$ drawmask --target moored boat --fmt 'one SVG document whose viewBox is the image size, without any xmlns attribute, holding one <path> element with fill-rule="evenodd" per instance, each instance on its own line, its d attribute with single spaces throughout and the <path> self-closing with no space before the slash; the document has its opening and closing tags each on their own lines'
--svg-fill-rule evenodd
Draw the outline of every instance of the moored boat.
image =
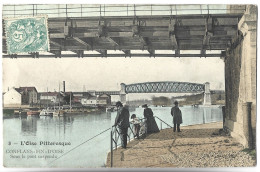
<svg viewBox="0 0 260 172">
<path fill-rule="evenodd" d="M 20 110 L 14 110 L 14 116 L 19 116 L 20 114 Z"/>
<path fill-rule="evenodd" d="M 54 111 L 55 110 L 50 109 L 46 108 L 48 109 L 43 109 L 40 113 L 39 115 L 42 116 L 52 116 Z"/>
<path fill-rule="evenodd" d="M 38 116 L 40 113 L 40 111 L 34 111 L 32 110 L 27 112 L 27 116 Z"/>
<path fill-rule="evenodd" d="M 106 112 L 112 112 L 116 111 L 116 108 L 112 106 L 108 107 L 106 107 Z"/>
<path fill-rule="evenodd" d="M 65 112 L 64 110 L 54 110 L 53 112 L 53 116 L 64 116 Z"/>
</svg>

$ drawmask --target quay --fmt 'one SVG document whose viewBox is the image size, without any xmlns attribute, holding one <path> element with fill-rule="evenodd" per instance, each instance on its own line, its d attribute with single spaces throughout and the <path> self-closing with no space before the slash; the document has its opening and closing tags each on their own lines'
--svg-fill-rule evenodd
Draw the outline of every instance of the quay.
<svg viewBox="0 0 260 172">
<path fill-rule="evenodd" d="M 119 148 L 113 151 L 113 168 L 139 168 L 160 167 L 162 168 L 167 167 L 185 168 L 204 167 L 249 167 L 256 166 L 256 161 L 254 157 L 245 152 L 243 145 L 236 140 L 222 131 L 223 123 L 221 122 L 215 122 L 217 123 L 212 123 L 188 126 L 181 127 L 182 132 L 178 133 L 179 132 L 174 133 L 171 128 L 161 130 L 160 132 L 147 135 L 144 139 L 136 139 L 129 142 L 126 149 Z M 110 153 L 108 153 L 107 158 L 106 167 L 110 167 Z"/>
</svg>

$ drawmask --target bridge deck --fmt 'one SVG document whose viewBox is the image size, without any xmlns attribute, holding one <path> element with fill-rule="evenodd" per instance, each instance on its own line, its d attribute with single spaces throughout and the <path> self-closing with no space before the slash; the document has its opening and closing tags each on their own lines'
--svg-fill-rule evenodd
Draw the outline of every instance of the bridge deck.
<svg viewBox="0 0 260 172">
<path fill-rule="evenodd" d="M 239 20 L 243 14 L 202 14 L 198 15 L 174 15 L 164 16 L 145 16 L 103 17 L 61 18 L 52 18 L 48 19 L 49 34 L 50 40 L 50 52 L 53 54 L 41 54 L 40 57 L 60 57 L 62 51 L 71 51 L 71 53 L 63 56 L 68 57 L 93 57 L 100 56 L 107 57 L 138 56 L 140 55 L 153 57 L 157 56 L 166 57 L 172 56 L 181 57 L 191 56 L 198 57 L 202 57 L 206 56 L 213 57 L 220 56 L 220 54 L 206 54 L 206 50 L 225 50 L 231 43 L 231 39 L 238 33 L 237 26 Z M 199 54 L 186 55 L 180 54 L 180 50 L 198 50 Z M 109 54 L 106 50 L 121 50 L 123 54 Z M 131 50 L 146 50 L 148 54 L 134 54 Z M 172 50 L 167 54 L 159 54 L 155 52 L 157 50 Z M 7 53 L 5 36 L 3 36 L 3 53 Z M 99 53 L 84 54 L 91 49 Z M 30 54 L 21 56 L 22 57 L 28 57 Z M 9 57 L 7 54 L 2 57 Z"/>
</svg>

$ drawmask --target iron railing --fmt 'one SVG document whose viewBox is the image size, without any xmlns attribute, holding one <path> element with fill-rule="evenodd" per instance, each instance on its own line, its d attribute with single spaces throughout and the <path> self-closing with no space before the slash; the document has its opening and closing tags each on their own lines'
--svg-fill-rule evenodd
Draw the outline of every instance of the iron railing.
<svg viewBox="0 0 260 172">
<path fill-rule="evenodd" d="M 113 150 L 118 148 L 118 141 L 120 137 L 120 134 L 118 130 L 117 126 L 113 125 L 111 128 L 110 139 L 111 148 L 110 149 L 110 167 L 113 167 Z M 129 143 L 131 140 L 131 136 L 135 137 L 135 135 L 133 129 L 133 124 L 130 124 L 129 129 L 127 134 L 128 140 Z M 147 133 L 146 122 L 146 118 L 143 118 L 139 120 L 141 124 L 140 128 L 144 127 L 145 128 L 145 132 L 140 135 L 145 137 Z M 168 127 L 172 128 L 173 127 L 166 122 L 160 118 L 156 116 L 153 117 L 156 118 L 160 121 L 160 130 L 162 130 L 162 125 L 163 123 Z"/>
<path fill-rule="evenodd" d="M 26 16 L 45 15 L 47 14 L 49 18 L 58 17 L 79 17 L 102 16 L 120 16 L 153 15 L 172 15 L 195 14 L 212 14 L 235 13 L 244 13 L 246 5 L 235 5 L 231 6 L 221 4 L 215 5 L 217 4 L 200 4 L 202 5 L 196 4 L 191 5 L 185 4 L 145 4 L 111 4 L 15 4 L 10 4 L 6 5 L 3 5 L 3 17 L 13 17 Z"/>
<path fill-rule="evenodd" d="M 102 134 L 109 130 L 110 130 L 110 140 L 111 144 L 110 157 L 110 166 L 113 167 L 113 150 L 118 148 L 118 141 L 120 137 L 120 134 L 118 130 L 117 126 L 113 125 L 112 127 L 105 130 L 96 135 L 89 139 L 85 141 L 73 148 L 68 151 L 60 156 L 49 163 L 49 165 L 53 164 L 55 161 L 66 155 L 72 151 L 86 143 L 91 140 L 92 140 Z M 131 137 L 134 138 L 135 136 L 133 129 L 133 124 L 130 124 L 129 129 L 127 134 L 128 140 L 129 143 L 131 141 Z M 140 128 L 142 127 L 146 128 L 145 129 L 143 134 L 142 132 L 140 136 L 144 136 L 145 137 L 147 133 L 146 122 L 146 118 L 139 119 L 141 124 Z M 164 123 L 168 127 L 172 128 L 172 126 L 168 124 L 168 123 L 164 121 L 160 118 L 156 116 L 153 116 L 156 118 L 161 121 L 160 122 L 161 129 L 162 131 L 162 124 Z M 114 145 L 115 143 L 115 147 Z"/>
</svg>

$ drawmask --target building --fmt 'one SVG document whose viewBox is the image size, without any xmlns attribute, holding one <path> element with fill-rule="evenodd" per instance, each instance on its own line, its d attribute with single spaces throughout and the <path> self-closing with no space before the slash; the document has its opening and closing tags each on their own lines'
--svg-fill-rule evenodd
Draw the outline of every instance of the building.
<svg viewBox="0 0 260 172">
<path fill-rule="evenodd" d="M 61 93 L 57 92 L 44 92 L 40 93 L 40 100 L 41 104 L 46 104 L 48 103 L 53 104 L 62 103 L 64 102 L 64 98 Z"/>
<path fill-rule="evenodd" d="M 5 93 L 3 98 L 4 106 L 5 107 L 14 107 L 29 106 L 37 105 L 38 103 L 38 93 L 36 88 L 34 87 L 21 87 L 17 88 L 13 88 L 9 90 Z"/>
<path fill-rule="evenodd" d="M 28 105 L 32 106 L 36 104 L 38 104 L 38 93 L 36 88 L 34 87 L 18 87 L 20 88 L 15 88 L 22 96 L 22 105 Z"/>
<path fill-rule="evenodd" d="M 111 105 L 111 96 L 106 94 L 102 94 L 104 95 L 96 96 L 92 96 L 90 95 L 86 97 L 83 97 L 81 100 L 81 104 L 85 106 L 92 106 L 96 105 L 103 106 Z"/>
<path fill-rule="evenodd" d="M 91 97 L 91 94 L 87 92 L 73 92 L 73 97 L 72 102 L 77 103 L 81 103 L 82 98 L 87 98 Z"/>
<path fill-rule="evenodd" d="M 21 93 L 20 93 L 14 88 L 13 88 L 9 90 L 3 95 L 3 107 L 21 107 L 22 103 L 22 97 Z"/>
<path fill-rule="evenodd" d="M 102 94 L 104 95 L 100 95 L 97 99 L 98 100 L 97 103 L 99 105 L 108 106 L 106 105 L 111 105 L 111 96 L 107 94 Z"/>
<path fill-rule="evenodd" d="M 84 106 L 93 106 L 97 105 L 97 97 L 96 96 L 92 96 L 90 97 L 86 97 L 81 99 L 81 104 Z"/>
<path fill-rule="evenodd" d="M 38 93 L 35 87 L 20 87 L 18 88 L 13 88 L 8 91 L 4 94 L 4 107 L 14 107 L 29 106 L 33 106 L 38 104 Z"/>
</svg>

